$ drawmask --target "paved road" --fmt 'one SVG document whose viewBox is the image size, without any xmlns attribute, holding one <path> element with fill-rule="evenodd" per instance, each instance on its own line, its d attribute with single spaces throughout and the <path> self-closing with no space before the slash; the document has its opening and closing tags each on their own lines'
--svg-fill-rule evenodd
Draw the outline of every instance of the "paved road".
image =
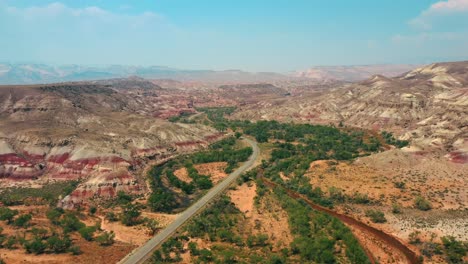
<svg viewBox="0 0 468 264">
<path fill-rule="evenodd" d="M 206 195 L 201 198 L 177 217 L 174 221 L 146 243 L 129 254 L 118 263 L 123 264 L 133 264 L 142 263 L 149 259 L 152 253 L 156 248 L 177 231 L 178 228 L 180 227 L 198 212 L 202 210 L 208 203 L 225 190 L 244 172 L 252 168 L 260 152 L 256 142 L 246 138 L 243 139 L 250 144 L 253 150 L 253 153 L 247 162 L 246 162 L 220 183 L 211 189 Z"/>
</svg>

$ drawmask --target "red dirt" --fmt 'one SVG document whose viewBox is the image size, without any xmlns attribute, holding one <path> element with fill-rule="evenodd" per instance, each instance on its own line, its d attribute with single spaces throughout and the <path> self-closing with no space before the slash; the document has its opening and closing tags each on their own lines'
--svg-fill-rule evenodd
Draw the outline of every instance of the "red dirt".
<svg viewBox="0 0 468 264">
<path fill-rule="evenodd" d="M 410 249 L 397 239 L 394 237 L 384 232 L 359 221 L 349 216 L 342 214 L 336 212 L 327 208 L 323 207 L 312 202 L 304 196 L 297 193 L 288 189 L 285 189 L 289 196 L 295 199 L 302 199 L 310 206 L 314 209 L 318 211 L 323 212 L 327 214 L 337 218 L 346 224 L 367 232 L 386 243 L 389 246 L 400 252 L 405 256 L 409 263 L 413 264 L 417 264 L 421 263 L 421 262 L 417 254 Z M 262 176 L 262 181 L 268 186 L 276 188 L 277 184 L 270 181 Z M 364 247 L 369 258 L 372 263 L 377 263 L 374 257 L 367 248 Z"/>
</svg>

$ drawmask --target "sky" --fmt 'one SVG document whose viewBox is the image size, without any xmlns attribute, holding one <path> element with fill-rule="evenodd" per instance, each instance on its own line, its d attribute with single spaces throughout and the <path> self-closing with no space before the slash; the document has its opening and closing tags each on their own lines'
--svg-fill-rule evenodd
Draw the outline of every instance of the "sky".
<svg viewBox="0 0 468 264">
<path fill-rule="evenodd" d="M 211 69 L 216 70 L 239 69 L 250 71 L 267 71 L 286 72 L 321 65 L 406 64 L 419 64 L 440 61 L 468 60 L 468 0 L 391 0 L 386 1 L 364 0 L 234 0 L 76 0 L 0 0 L 0 61 L 14 63 L 81 64 L 88 65 L 156 65 L 187 69 Z"/>
</svg>

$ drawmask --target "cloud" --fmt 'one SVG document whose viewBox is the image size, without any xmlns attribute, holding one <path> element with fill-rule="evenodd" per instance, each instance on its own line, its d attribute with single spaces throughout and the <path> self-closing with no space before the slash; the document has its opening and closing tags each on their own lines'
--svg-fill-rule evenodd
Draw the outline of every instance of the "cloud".
<svg viewBox="0 0 468 264">
<path fill-rule="evenodd" d="M 468 12 L 468 0 L 448 0 L 446 1 L 440 1 L 433 4 L 427 9 L 421 12 L 419 16 L 409 21 L 410 25 L 418 29 L 429 30 L 433 28 L 434 23 L 439 22 L 443 19 L 446 20 L 448 17 L 455 16 L 457 20 L 459 19 L 463 19 L 467 22 Z"/>
</svg>

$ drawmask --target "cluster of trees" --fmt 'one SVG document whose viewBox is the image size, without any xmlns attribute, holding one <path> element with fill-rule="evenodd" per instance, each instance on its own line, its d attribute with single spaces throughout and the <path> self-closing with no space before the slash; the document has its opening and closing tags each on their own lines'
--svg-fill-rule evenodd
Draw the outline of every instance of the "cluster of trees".
<svg viewBox="0 0 468 264">
<path fill-rule="evenodd" d="M 182 112 L 177 116 L 173 116 L 168 119 L 168 121 L 173 122 L 190 123 L 195 123 L 195 121 L 193 120 L 191 120 L 188 118 L 194 114 L 191 112 Z"/>
<path fill-rule="evenodd" d="M 79 220 L 76 213 L 69 211 L 65 212 L 62 208 L 55 208 L 46 212 L 47 217 L 54 227 L 49 230 L 44 228 L 36 227 L 27 230 L 23 236 L 7 236 L 1 233 L 3 231 L 0 227 L 0 248 L 4 247 L 9 249 L 13 249 L 20 245 L 24 248 L 27 253 L 35 254 L 50 253 L 63 253 L 70 252 L 73 254 L 81 254 L 80 248 L 74 245 L 70 237 L 73 232 L 78 232 L 86 241 L 97 241 L 100 245 L 105 246 L 113 244 L 115 235 L 111 232 L 100 232 L 100 236 L 95 236 L 95 232 L 100 229 L 96 226 L 87 226 Z M 28 228 L 27 224 L 32 218 L 32 214 L 24 214 L 19 216 L 14 220 L 10 217 L 17 214 L 17 212 L 3 206 L 0 210 L 1 218 L 14 224 L 18 227 Z M 28 238 L 26 232 L 32 235 Z"/>
<path fill-rule="evenodd" d="M 299 255 L 304 262 L 327 263 L 338 263 L 334 253 L 336 244 L 344 244 L 346 249 L 346 255 L 351 263 L 370 263 L 365 253 L 349 229 L 341 222 L 337 219 L 313 210 L 304 203 L 289 197 L 281 187 L 277 187 L 274 191 L 276 199 L 288 214 L 289 222 L 294 239 L 291 246 L 291 253 Z"/>
<path fill-rule="evenodd" d="M 32 219 L 32 215 L 29 213 L 23 214 L 19 214 L 18 210 L 13 210 L 7 207 L 0 207 L 0 221 L 6 221 L 10 226 L 10 224 L 16 227 L 22 228 L 26 228 L 30 225 L 29 224 Z"/>
<path fill-rule="evenodd" d="M 161 178 L 163 174 L 164 166 L 160 165 L 158 166 L 154 166 L 149 172 L 151 186 L 152 192 L 148 200 L 148 204 L 153 211 L 164 212 L 170 212 L 174 209 L 178 207 L 178 204 L 175 193 L 165 186 L 164 185 Z"/>
<path fill-rule="evenodd" d="M 225 161 L 228 165 L 224 172 L 228 173 L 232 172 L 239 162 L 246 161 L 252 154 L 251 147 L 236 149 L 237 138 L 233 137 L 229 137 L 211 145 L 208 150 L 196 153 L 166 162 L 167 163 L 153 167 L 149 173 L 152 189 L 153 191 L 148 201 L 149 205 L 153 211 L 171 212 L 175 209 L 179 208 L 183 205 L 179 201 L 185 200 L 176 193 L 170 188 L 177 188 L 183 191 L 184 194 L 189 195 L 194 193 L 198 190 L 204 190 L 212 188 L 213 184 L 209 176 L 199 174 L 197 170 L 194 168 L 194 164 Z M 188 183 L 179 179 L 173 172 L 182 167 L 186 168 L 192 181 Z M 161 178 L 166 178 L 171 186 L 165 186 Z"/>
<path fill-rule="evenodd" d="M 395 147 L 401 148 L 405 147 L 409 145 L 409 141 L 405 140 L 399 140 L 395 138 L 391 132 L 389 132 L 383 131 L 381 134 L 386 143 L 392 145 L 397 146 Z"/>
<path fill-rule="evenodd" d="M 232 172 L 239 162 L 247 161 L 252 154 L 252 147 L 245 147 L 247 148 L 235 149 L 224 149 L 220 151 L 199 152 L 192 155 L 191 160 L 195 163 L 200 163 L 219 162 L 223 161 L 228 163 L 228 168 L 227 166 L 226 172 L 228 173 Z"/>
<path fill-rule="evenodd" d="M 194 263 L 285 263 L 284 258 L 273 254 L 267 254 L 271 249 L 268 242 L 269 238 L 267 234 L 245 235 L 242 227 L 242 215 L 226 195 L 220 197 L 210 206 L 187 224 L 182 234 L 172 238 L 163 244 L 160 250 L 156 251 L 152 257 L 152 263 L 171 262 L 176 262 L 181 260 L 180 255 L 186 251 L 184 244 L 187 243 L 190 254 Z M 212 246 L 209 248 L 199 248 L 196 242 L 189 242 L 188 237 L 195 238 L 210 239 Z M 227 242 L 231 246 L 226 246 Z"/>
</svg>

